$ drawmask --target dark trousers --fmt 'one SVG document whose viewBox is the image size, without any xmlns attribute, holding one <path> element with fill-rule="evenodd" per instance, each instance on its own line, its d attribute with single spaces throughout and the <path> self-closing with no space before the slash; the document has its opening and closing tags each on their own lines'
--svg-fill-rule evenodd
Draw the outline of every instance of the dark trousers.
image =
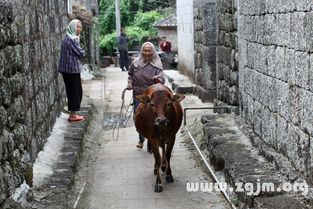
<svg viewBox="0 0 313 209">
<path fill-rule="evenodd" d="M 67 98 L 68 102 L 68 110 L 71 111 L 79 111 L 82 98 L 82 93 L 83 95 L 81 80 L 80 73 L 71 74 L 67 73 L 62 73 L 66 89 Z"/>
<path fill-rule="evenodd" d="M 128 71 L 129 60 L 128 53 L 127 51 L 123 50 L 119 50 L 120 57 L 119 62 L 120 67 L 122 70 L 123 72 L 124 70 Z"/>
<path fill-rule="evenodd" d="M 136 96 L 133 97 L 134 103 L 134 114 L 135 112 L 138 107 L 140 103 L 135 97 Z M 141 134 L 139 132 L 139 141 L 143 143 L 145 141 L 145 137 Z"/>
</svg>

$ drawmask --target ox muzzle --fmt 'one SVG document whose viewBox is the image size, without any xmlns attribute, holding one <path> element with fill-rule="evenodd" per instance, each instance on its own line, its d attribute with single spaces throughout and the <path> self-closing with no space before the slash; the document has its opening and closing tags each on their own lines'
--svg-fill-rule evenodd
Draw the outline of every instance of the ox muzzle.
<svg viewBox="0 0 313 209">
<path fill-rule="evenodd" d="M 165 127 L 169 124 L 169 120 L 165 117 L 157 117 L 154 122 L 154 125 L 160 128 L 164 128 Z"/>
</svg>

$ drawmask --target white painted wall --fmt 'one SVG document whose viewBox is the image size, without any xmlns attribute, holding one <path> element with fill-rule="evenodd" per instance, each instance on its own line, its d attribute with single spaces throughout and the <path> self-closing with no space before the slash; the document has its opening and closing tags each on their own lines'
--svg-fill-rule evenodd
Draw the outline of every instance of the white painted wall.
<svg viewBox="0 0 313 209">
<path fill-rule="evenodd" d="M 194 71 L 194 37 L 193 14 L 193 0 L 180 0 L 176 2 L 177 8 L 177 39 L 178 61 L 178 70 L 187 75 L 193 79 Z"/>
</svg>

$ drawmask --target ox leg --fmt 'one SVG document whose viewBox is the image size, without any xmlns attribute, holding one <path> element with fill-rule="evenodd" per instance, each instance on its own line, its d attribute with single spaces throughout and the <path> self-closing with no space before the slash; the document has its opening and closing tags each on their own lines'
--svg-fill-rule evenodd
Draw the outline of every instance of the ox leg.
<svg viewBox="0 0 313 209">
<path fill-rule="evenodd" d="M 148 139 L 147 146 L 147 150 L 151 155 L 152 153 L 152 149 L 150 145 L 150 141 Z"/>
<path fill-rule="evenodd" d="M 164 174 L 166 170 L 166 162 L 165 149 L 165 145 L 163 145 L 162 148 L 162 160 L 161 169 Z"/>
<path fill-rule="evenodd" d="M 160 171 L 161 159 L 158 146 L 153 146 L 152 149 L 154 155 L 155 161 L 155 163 L 154 174 L 157 175 L 156 180 L 155 188 L 155 192 L 162 192 L 163 189 L 161 180 Z"/>
<path fill-rule="evenodd" d="M 171 183 L 174 182 L 174 181 L 171 170 L 170 164 L 170 160 L 173 147 L 175 141 L 175 137 L 174 136 L 173 140 L 168 140 L 171 141 L 167 144 L 166 149 L 166 153 L 165 151 L 166 156 L 166 160 L 167 166 L 166 173 L 166 177 L 165 177 L 167 182 Z"/>
</svg>

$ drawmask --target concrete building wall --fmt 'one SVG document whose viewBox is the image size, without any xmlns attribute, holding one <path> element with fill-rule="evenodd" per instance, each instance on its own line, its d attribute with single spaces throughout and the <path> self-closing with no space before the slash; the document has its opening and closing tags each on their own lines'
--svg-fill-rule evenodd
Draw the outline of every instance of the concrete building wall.
<svg viewBox="0 0 313 209">
<path fill-rule="evenodd" d="M 255 132 L 270 146 L 287 157 L 298 171 L 306 176 L 309 180 L 313 180 L 313 148 L 312 144 L 313 128 L 312 120 L 313 116 L 313 14 L 313 1 L 302 0 L 296 1 L 280 1 L 272 0 L 262 1 L 240 0 L 239 5 L 238 31 L 239 35 L 239 89 L 242 100 L 240 105 L 242 116 Z"/>
<path fill-rule="evenodd" d="M 177 40 L 178 46 L 177 51 L 178 49 L 178 70 L 184 74 L 188 76 L 194 81 L 194 68 L 195 70 L 194 63 L 194 36 L 193 13 L 193 0 L 180 0 L 176 2 L 177 8 L 177 31 L 178 35 Z"/>
<path fill-rule="evenodd" d="M 32 180 L 32 165 L 38 153 L 43 147 L 63 104 L 64 92 L 63 80 L 57 71 L 57 67 L 59 59 L 60 45 L 65 33 L 65 28 L 68 23 L 67 12 L 67 0 L 56 0 L 52 2 L 48 0 L 37 1 L 33 0 L 0 0 L 0 90 L 0 205 L 1 208 L 4 202 L 25 179 L 29 185 Z"/>
</svg>

